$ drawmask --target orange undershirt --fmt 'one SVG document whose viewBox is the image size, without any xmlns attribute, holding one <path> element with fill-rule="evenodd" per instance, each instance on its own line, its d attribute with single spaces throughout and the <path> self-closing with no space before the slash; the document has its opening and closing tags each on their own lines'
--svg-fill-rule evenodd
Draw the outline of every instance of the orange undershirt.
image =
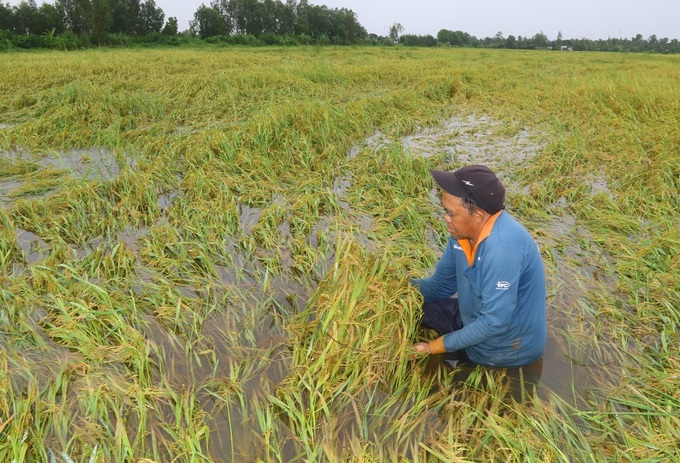
<svg viewBox="0 0 680 463">
<path fill-rule="evenodd" d="M 490 235 L 492 229 L 495 222 L 502 212 L 501 210 L 489 218 L 481 230 L 474 247 L 472 247 L 468 239 L 462 239 L 457 241 L 465 253 L 468 264 L 470 267 L 474 262 L 474 260 L 479 244 Z M 443 335 L 435 340 L 429 342 L 430 352 L 432 354 L 438 354 L 446 352 L 443 341 Z"/>
<path fill-rule="evenodd" d="M 492 229 L 495 222 L 499 216 L 502 212 L 502 210 L 495 214 L 490 217 L 484 225 L 477 239 L 475 246 L 471 247 L 469 239 L 464 239 L 458 240 L 458 242 L 462 248 L 466 256 L 469 267 L 473 264 L 475 255 L 478 247 L 480 243 L 490 235 Z"/>
</svg>

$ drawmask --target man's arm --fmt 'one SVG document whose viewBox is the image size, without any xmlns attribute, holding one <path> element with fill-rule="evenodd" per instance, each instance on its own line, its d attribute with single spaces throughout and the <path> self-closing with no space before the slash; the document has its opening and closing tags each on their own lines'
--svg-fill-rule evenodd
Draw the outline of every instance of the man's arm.
<svg viewBox="0 0 680 463">
<path fill-rule="evenodd" d="M 411 284 L 417 286 L 424 299 L 424 302 L 428 302 L 447 299 L 455 294 L 457 290 L 456 269 L 456 253 L 461 252 L 453 247 L 458 243 L 450 238 L 442 256 L 437 263 L 434 274 L 430 278 L 414 279 L 411 280 Z"/>
<path fill-rule="evenodd" d="M 427 344 L 427 348 L 418 345 L 414 346 L 417 352 L 440 353 L 458 351 L 484 342 L 504 332 L 508 327 L 516 308 L 519 282 L 522 265 L 523 254 L 520 249 L 513 246 L 505 247 L 501 252 L 489 252 L 485 258 L 483 264 L 472 272 L 478 271 L 478 275 L 470 274 L 471 279 L 477 278 L 474 284 L 478 286 L 481 301 L 479 310 L 473 320 L 467 324 L 460 330 L 449 333 Z"/>
</svg>

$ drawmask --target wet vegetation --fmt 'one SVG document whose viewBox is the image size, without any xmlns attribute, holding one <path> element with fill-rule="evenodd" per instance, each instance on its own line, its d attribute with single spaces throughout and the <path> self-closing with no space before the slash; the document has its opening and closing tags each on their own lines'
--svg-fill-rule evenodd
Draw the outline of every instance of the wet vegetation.
<svg viewBox="0 0 680 463">
<path fill-rule="evenodd" d="M 680 362 L 677 356 L 680 289 L 680 64 L 674 56 L 447 49 L 323 48 L 47 52 L 6 55 L 0 65 L 0 329 L 0 461 L 208 461 L 675 461 L 680 449 Z M 456 363 L 446 356 L 417 357 L 411 343 L 433 335 L 418 328 L 419 296 L 407 279 L 430 273 L 446 238 L 428 168 L 452 169 L 472 162 L 491 164 L 508 186 L 508 208 L 537 238 L 547 265 L 550 344 L 540 372 L 493 370 Z"/>
</svg>

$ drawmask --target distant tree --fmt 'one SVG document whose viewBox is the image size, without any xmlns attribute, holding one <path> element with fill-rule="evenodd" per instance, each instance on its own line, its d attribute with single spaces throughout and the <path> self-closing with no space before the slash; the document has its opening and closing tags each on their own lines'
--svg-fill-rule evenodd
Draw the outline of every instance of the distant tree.
<svg viewBox="0 0 680 463">
<path fill-rule="evenodd" d="M 453 45 L 464 46 L 471 46 L 473 43 L 472 37 L 468 33 L 458 30 L 453 32 Z"/>
<path fill-rule="evenodd" d="M 137 35 L 146 35 L 152 33 L 159 33 L 163 27 L 165 16 L 163 10 L 159 7 L 157 7 L 154 0 L 146 0 L 140 4 L 140 8 L 137 26 Z"/>
<path fill-rule="evenodd" d="M 393 42 L 397 42 L 399 40 L 399 36 L 404 32 L 404 27 L 399 23 L 394 23 L 390 28 L 389 33 L 389 37 Z"/>
<path fill-rule="evenodd" d="M 559 31 L 556 39 L 554 43 L 554 48 L 559 50 L 563 44 L 563 35 L 561 31 Z"/>
<path fill-rule="evenodd" d="M 307 33 L 313 37 L 319 38 L 323 42 L 329 41 L 331 21 L 330 14 L 330 10 L 325 6 L 310 5 L 306 11 L 307 21 Z"/>
<path fill-rule="evenodd" d="M 492 46 L 495 48 L 504 48 L 505 46 L 505 39 L 502 32 L 500 31 L 498 32 L 497 32 L 492 41 Z"/>
<path fill-rule="evenodd" d="M 43 32 L 40 28 L 40 24 L 37 4 L 36 4 L 35 0 L 24 0 L 13 8 L 13 28 L 15 33 L 24 35 L 31 34 L 38 35 Z"/>
<path fill-rule="evenodd" d="M 109 30 L 113 33 L 120 33 L 129 34 L 131 31 L 127 7 L 125 0 L 109 0 L 111 11 L 112 22 Z"/>
<path fill-rule="evenodd" d="M 458 46 L 463 47 L 470 46 L 474 46 L 477 39 L 469 34 L 459 30 L 453 31 L 443 29 L 439 31 L 437 37 L 438 41 L 443 44 L 447 43 L 453 46 Z"/>
<path fill-rule="evenodd" d="M 203 5 L 202 4 L 194 14 L 194 20 L 190 22 L 190 30 L 201 38 L 204 39 L 210 37 L 221 35 L 227 35 L 227 24 L 224 17 L 216 8 Z"/>
<path fill-rule="evenodd" d="M 0 2 L 0 30 L 12 30 L 13 22 L 13 12 L 11 7 L 8 2 L 8 4 L 4 4 Z"/>
<path fill-rule="evenodd" d="M 658 37 L 654 34 L 647 39 L 647 43 L 646 50 L 649 51 L 657 51 L 659 44 Z"/>
<path fill-rule="evenodd" d="M 176 17 L 169 17 L 162 31 L 162 34 L 168 36 L 176 36 L 178 33 L 178 21 Z"/>
<path fill-rule="evenodd" d="M 307 14 L 310 8 L 308 0 L 300 0 L 298 4 L 295 7 L 296 22 L 295 31 L 295 35 L 310 35 L 308 31 L 307 18 Z"/>
<path fill-rule="evenodd" d="M 540 49 L 548 48 L 550 43 L 548 37 L 541 31 L 533 36 L 532 38 L 532 42 L 535 48 Z"/>
<path fill-rule="evenodd" d="M 431 35 L 419 35 L 405 34 L 400 36 L 399 42 L 405 46 L 430 47 L 436 47 L 438 43 L 436 38 Z"/>
<path fill-rule="evenodd" d="M 138 35 L 140 31 L 140 24 L 141 4 L 140 0 L 122 0 L 125 6 L 125 12 L 126 16 L 125 21 L 125 29 L 123 32 L 129 35 Z"/>
<path fill-rule="evenodd" d="M 55 6 L 63 11 L 66 29 L 77 35 L 85 34 L 90 32 L 92 8 L 89 0 L 55 0 Z"/>
<path fill-rule="evenodd" d="M 264 4 L 257 0 L 243 0 L 245 3 L 245 33 L 254 36 L 259 36 L 265 32 L 265 17 Z"/>
<path fill-rule="evenodd" d="M 277 15 L 278 11 L 277 6 L 277 2 L 273 0 L 263 0 L 261 4 L 260 10 L 262 18 L 262 27 L 261 34 L 279 34 L 278 19 Z"/>
<path fill-rule="evenodd" d="M 341 9 L 333 11 L 332 18 L 332 34 L 336 39 L 336 43 L 347 44 L 355 43 L 364 39 L 367 35 L 365 28 L 360 24 L 355 13 L 351 10 L 342 7 Z"/>
<path fill-rule="evenodd" d="M 89 31 L 95 43 L 102 43 L 110 30 L 112 22 L 112 13 L 109 1 L 107 0 L 91 0 L 90 18 Z"/>
<path fill-rule="evenodd" d="M 40 25 L 40 29 L 43 33 L 47 31 L 49 32 L 54 31 L 55 35 L 64 32 L 65 28 L 63 17 L 63 12 L 59 10 L 56 6 L 49 3 L 44 3 L 39 7 L 38 13 Z"/>
<path fill-rule="evenodd" d="M 264 10 L 264 5 L 257 0 L 221 0 L 212 2 L 213 8 L 220 12 L 224 17 L 228 30 L 241 34 L 259 35 L 263 32 L 264 24 L 263 18 Z"/>
<path fill-rule="evenodd" d="M 514 35 L 510 35 L 506 38 L 505 43 L 505 48 L 512 49 L 516 48 L 517 44 L 517 40 L 515 36 Z"/>
<path fill-rule="evenodd" d="M 453 32 L 449 30 L 443 29 L 442 29 L 438 32 L 437 37 L 438 41 L 443 44 L 445 43 L 447 44 L 451 44 L 451 41 Z"/>
<path fill-rule="evenodd" d="M 278 13 L 277 13 L 279 24 L 279 30 L 281 34 L 289 34 L 291 35 L 295 33 L 296 15 L 295 11 L 296 5 L 295 0 L 287 0 L 285 4 L 281 2 L 277 2 Z"/>
</svg>

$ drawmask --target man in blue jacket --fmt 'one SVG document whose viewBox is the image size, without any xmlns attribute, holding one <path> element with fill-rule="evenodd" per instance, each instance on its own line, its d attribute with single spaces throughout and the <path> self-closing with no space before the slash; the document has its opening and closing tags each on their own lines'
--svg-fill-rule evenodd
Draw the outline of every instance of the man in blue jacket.
<svg viewBox="0 0 680 463">
<path fill-rule="evenodd" d="M 417 343 L 414 347 L 417 352 L 434 354 L 438 353 L 463 351 L 473 363 L 495 367 L 511 367 L 531 364 L 542 358 L 546 342 L 546 286 L 543 262 L 537 244 L 525 228 L 504 210 L 505 189 L 495 173 L 485 166 L 473 165 L 451 172 L 431 170 L 431 174 L 442 190 L 441 202 L 445 210 L 445 223 L 451 237 L 432 277 L 412 280 L 424 297 L 422 326 L 435 330 L 442 336 L 434 341 Z"/>
</svg>

